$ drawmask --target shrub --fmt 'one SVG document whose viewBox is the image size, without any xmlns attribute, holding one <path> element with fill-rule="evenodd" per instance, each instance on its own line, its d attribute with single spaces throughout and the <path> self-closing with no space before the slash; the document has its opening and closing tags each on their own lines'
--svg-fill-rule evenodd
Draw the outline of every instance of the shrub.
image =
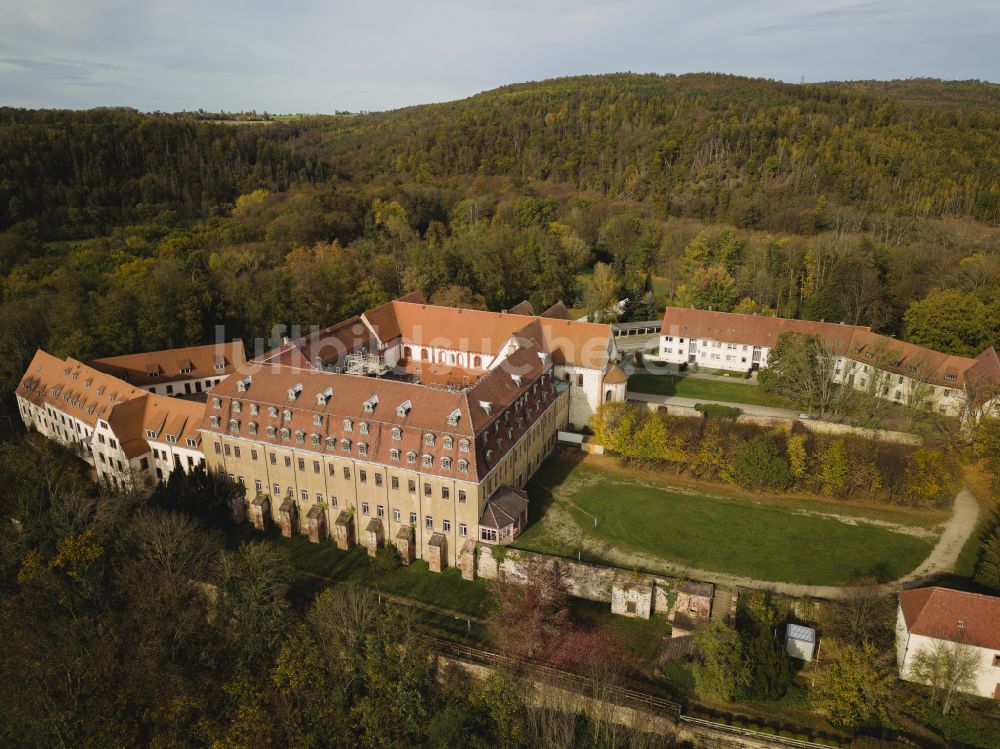
<svg viewBox="0 0 1000 749">
<path fill-rule="evenodd" d="M 697 403 L 694 408 L 708 418 L 725 419 L 732 421 L 736 420 L 742 412 L 740 408 L 715 404 L 705 404 Z"/>
<path fill-rule="evenodd" d="M 763 435 L 752 440 L 736 451 L 732 458 L 731 467 L 734 481 L 745 488 L 783 490 L 791 486 L 794 480 L 788 461 L 783 457 L 781 448 L 771 436 Z"/>
<path fill-rule="evenodd" d="M 389 573 L 397 569 L 400 564 L 400 560 L 398 552 L 394 544 L 388 543 L 377 551 L 373 561 L 373 568 L 376 574 L 380 575 Z"/>
</svg>

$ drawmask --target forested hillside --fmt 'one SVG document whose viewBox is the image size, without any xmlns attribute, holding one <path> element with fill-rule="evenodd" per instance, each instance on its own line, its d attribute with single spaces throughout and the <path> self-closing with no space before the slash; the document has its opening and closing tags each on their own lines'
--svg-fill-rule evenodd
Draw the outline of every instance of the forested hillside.
<svg viewBox="0 0 1000 749">
<path fill-rule="evenodd" d="M 456 102 L 360 116 L 214 119 L 211 114 L 148 115 L 129 110 L 57 111 L 0 110 L 0 313 L 7 324 L 0 330 L 0 388 L 8 398 L 36 347 L 81 358 L 212 341 L 217 326 L 248 341 L 281 333 L 274 326 L 323 325 L 407 291 L 419 290 L 436 302 L 502 309 L 528 298 L 539 310 L 557 300 L 597 317 L 611 302 L 628 296 L 630 319 L 657 317 L 667 303 L 858 323 L 964 354 L 1000 341 L 1000 141 L 999 86 L 974 82 L 902 81 L 802 86 L 716 75 L 671 77 L 612 75 L 513 85 Z"/>
<path fill-rule="evenodd" d="M 334 152 L 375 173 L 404 173 L 428 177 L 465 174 L 504 175 L 523 180 L 549 180 L 623 199 L 656 201 L 667 214 L 728 221 L 742 227 L 792 231 L 810 227 L 800 214 L 822 196 L 865 212 L 886 212 L 913 217 L 970 216 L 993 223 L 1000 219 L 1000 119 L 996 106 L 999 86 L 978 83 L 898 82 L 882 84 L 794 85 L 719 75 L 659 76 L 613 75 L 507 86 L 466 100 L 333 123 L 328 141 Z"/>
</svg>

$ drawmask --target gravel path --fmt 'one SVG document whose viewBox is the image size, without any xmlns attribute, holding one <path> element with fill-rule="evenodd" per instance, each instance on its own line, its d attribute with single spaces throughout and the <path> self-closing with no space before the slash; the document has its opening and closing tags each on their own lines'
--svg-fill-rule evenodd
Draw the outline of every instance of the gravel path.
<svg viewBox="0 0 1000 749">
<path fill-rule="evenodd" d="M 849 589 L 842 586 L 807 585 L 762 580 L 677 564 L 656 555 L 635 551 L 627 551 L 583 533 L 578 524 L 565 508 L 566 500 L 557 495 L 545 514 L 548 531 L 562 540 L 606 560 L 613 565 L 629 569 L 636 567 L 659 570 L 672 576 L 711 583 L 732 588 L 736 586 L 770 590 L 791 596 L 833 599 L 844 597 Z M 952 571 L 964 544 L 974 530 L 979 516 L 979 505 L 968 489 L 963 489 L 956 497 L 951 518 L 939 526 L 941 535 L 928 557 L 912 572 L 879 588 L 886 594 L 895 592 L 909 585 L 922 582 L 938 574 Z M 892 525 L 876 520 L 859 518 L 855 521 L 881 525 Z M 907 529 L 915 535 L 926 533 L 923 529 Z M 565 482 L 560 489 L 567 489 Z"/>
</svg>

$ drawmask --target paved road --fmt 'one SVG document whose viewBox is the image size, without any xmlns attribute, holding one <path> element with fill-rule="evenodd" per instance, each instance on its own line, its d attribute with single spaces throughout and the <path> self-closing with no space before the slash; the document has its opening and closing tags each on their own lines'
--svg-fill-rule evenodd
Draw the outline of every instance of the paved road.
<svg viewBox="0 0 1000 749">
<path fill-rule="evenodd" d="M 794 419 L 799 417 L 800 412 L 795 410 L 771 407 L 704 399 L 695 399 L 676 396 L 668 396 L 649 394 L 629 391 L 627 396 L 629 400 L 638 402 L 664 404 L 692 408 L 699 403 L 720 405 L 740 408 L 745 413 L 761 416 L 767 416 Z"/>
</svg>

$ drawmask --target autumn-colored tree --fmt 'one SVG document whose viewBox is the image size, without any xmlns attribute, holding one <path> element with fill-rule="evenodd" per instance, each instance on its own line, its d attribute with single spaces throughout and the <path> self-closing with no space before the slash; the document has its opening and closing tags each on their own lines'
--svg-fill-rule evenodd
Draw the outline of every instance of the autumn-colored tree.
<svg viewBox="0 0 1000 749">
<path fill-rule="evenodd" d="M 866 641 L 856 645 L 841 642 L 831 638 L 824 643 L 824 657 L 812 667 L 812 700 L 819 712 L 836 725 L 852 728 L 881 724 L 888 716 L 887 707 L 890 703 L 895 677 L 885 656 L 870 642 Z"/>
<path fill-rule="evenodd" d="M 528 560 L 519 560 L 519 572 L 517 581 L 498 580 L 492 586 L 497 605 L 490 619 L 490 627 L 499 646 L 504 653 L 523 658 L 538 658 L 560 641 L 566 630 L 569 614 L 569 597 L 565 570 L 556 562 L 532 558 Z"/>
<path fill-rule="evenodd" d="M 825 493 L 829 495 L 836 495 L 841 494 L 847 490 L 850 471 L 850 465 L 847 458 L 844 441 L 838 438 L 829 440 L 820 458 L 819 473 L 818 477 Z"/>
</svg>

